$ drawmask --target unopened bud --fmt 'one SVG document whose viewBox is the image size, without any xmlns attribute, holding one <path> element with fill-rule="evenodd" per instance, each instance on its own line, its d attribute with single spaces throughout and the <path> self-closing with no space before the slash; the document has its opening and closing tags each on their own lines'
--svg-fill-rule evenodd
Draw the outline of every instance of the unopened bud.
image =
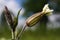
<svg viewBox="0 0 60 40">
<path fill-rule="evenodd" d="M 13 16 L 15 14 L 11 15 L 11 13 L 5 5 L 5 11 L 4 9 L 5 14 L 4 12 L 6 20 L 10 26 L 11 28 L 15 30 L 16 27 L 18 23 L 18 17 L 20 13 L 21 9 L 18 11 L 17 17 Z"/>
<path fill-rule="evenodd" d="M 33 15 L 26 20 L 26 24 L 28 27 L 32 27 L 33 26 L 37 23 L 38 23 L 40 19 L 41 19 L 44 14 L 40 12 L 38 13 L 37 13 Z"/>
<path fill-rule="evenodd" d="M 6 6 L 5 7 L 5 11 L 4 9 L 5 14 L 4 12 L 6 20 L 11 27 L 13 26 L 13 20 L 10 12 Z"/>
</svg>

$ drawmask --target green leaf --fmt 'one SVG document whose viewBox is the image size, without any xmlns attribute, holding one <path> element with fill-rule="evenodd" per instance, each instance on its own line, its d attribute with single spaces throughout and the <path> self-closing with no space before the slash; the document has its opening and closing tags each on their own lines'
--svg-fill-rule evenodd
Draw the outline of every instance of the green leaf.
<svg viewBox="0 0 60 40">
<path fill-rule="evenodd" d="M 14 26 L 16 27 L 18 23 L 18 17 L 22 8 L 18 11 L 17 17 L 14 17 Z"/>
<path fill-rule="evenodd" d="M 23 9 L 21 8 L 18 12 L 17 17 L 17 19 L 19 15 L 21 10 Z"/>
</svg>

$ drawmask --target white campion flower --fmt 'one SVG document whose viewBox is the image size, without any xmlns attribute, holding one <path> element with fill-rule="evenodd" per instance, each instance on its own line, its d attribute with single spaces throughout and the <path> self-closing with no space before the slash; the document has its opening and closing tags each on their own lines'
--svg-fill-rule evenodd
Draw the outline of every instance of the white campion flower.
<svg viewBox="0 0 60 40">
<path fill-rule="evenodd" d="M 43 8 L 42 12 L 44 13 L 48 13 L 49 14 L 47 15 L 52 14 L 53 10 L 48 7 L 49 4 L 46 4 Z"/>
<path fill-rule="evenodd" d="M 46 14 L 47 16 L 51 14 L 53 11 L 54 10 L 50 10 L 48 6 L 50 4 L 46 4 L 43 8 L 43 11 L 41 12 L 36 13 L 29 17 L 26 21 L 26 25 L 30 27 L 34 26 L 35 24 L 39 22 L 42 17 Z"/>
<path fill-rule="evenodd" d="M 26 27 L 31 27 L 38 23 L 43 17 L 45 14 L 50 14 L 50 13 L 54 11 L 52 10 L 50 10 L 48 6 L 48 5 L 47 3 L 44 7 L 42 12 L 40 12 L 36 13 L 29 17 L 26 21 L 26 23 L 23 27 L 21 31 L 21 33 L 20 31 L 17 35 L 17 40 L 20 39 L 18 38 L 22 36 L 21 35 L 24 31 Z"/>
</svg>

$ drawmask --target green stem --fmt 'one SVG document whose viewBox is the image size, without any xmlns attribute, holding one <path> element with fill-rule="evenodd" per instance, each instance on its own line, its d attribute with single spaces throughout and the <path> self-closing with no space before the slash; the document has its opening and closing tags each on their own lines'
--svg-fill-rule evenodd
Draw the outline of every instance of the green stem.
<svg viewBox="0 0 60 40">
<path fill-rule="evenodd" d="M 26 25 L 24 25 L 21 31 L 21 32 L 18 33 L 17 36 L 16 40 L 19 40 L 21 37 L 26 27 Z"/>
<path fill-rule="evenodd" d="M 12 30 L 12 40 L 15 40 L 15 31 Z"/>
</svg>

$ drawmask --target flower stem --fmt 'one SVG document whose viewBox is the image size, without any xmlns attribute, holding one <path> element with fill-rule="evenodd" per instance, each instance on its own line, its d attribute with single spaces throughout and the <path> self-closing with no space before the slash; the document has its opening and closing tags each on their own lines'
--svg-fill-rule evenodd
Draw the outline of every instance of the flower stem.
<svg viewBox="0 0 60 40">
<path fill-rule="evenodd" d="M 12 40 L 15 40 L 15 31 L 12 30 Z"/>
<path fill-rule="evenodd" d="M 17 36 L 16 40 L 19 40 L 21 37 L 26 27 L 26 25 L 24 25 L 21 31 L 21 32 L 18 33 Z"/>
</svg>

